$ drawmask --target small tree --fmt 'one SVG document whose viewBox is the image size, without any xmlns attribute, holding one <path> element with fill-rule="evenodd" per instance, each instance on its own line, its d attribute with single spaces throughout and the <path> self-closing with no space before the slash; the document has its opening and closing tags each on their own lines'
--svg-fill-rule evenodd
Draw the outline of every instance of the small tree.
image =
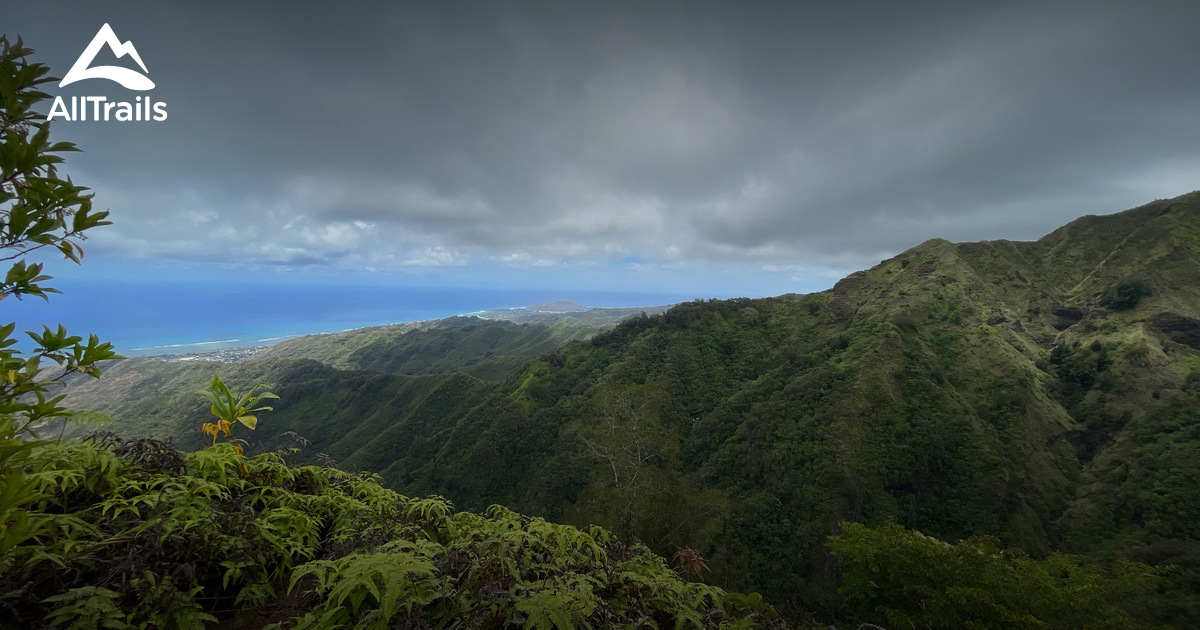
<svg viewBox="0 0 1200 630">
<path fill-rule="evenodd" d="M 0 284 L 0 301 L 32 295 L 46 299 L 57 290 L 43 284 L 52 278 L 42 273 L 44 264 L 27 262 L 27 257 L 37 250 L 50 249 L 79 264 L 84 253 L 80 243 L 89 229 L 109 224 L 106 212 L 92 212 L 92 196 L 86 189 L 58 176 L 56 165 L 62 162 L 61 153 L 79 150 L 70 142 L 50 143 L 50 123 L 32 107 L 49 96 L 37 89 L 38 85 L 58 80 L 47 76 L 48 67 L 26 61 L 31 52 L 19 39 L 15 45 L 0 37 L 0 262 L 13 261 Z M 76 371 L 99 377 L 98 362 L 117 357 L 111 345 L 90 334 L 86 344 L 81 337 L 68 335 L 63 326 L 45 327 L 42 333 L 27 332 L 35 346 L 26 356 L 14 347 L 17 341 L 11 337 L 16 324 L 0 325 L 0 416 L 13 423 L 16 434 L 31 432 L 40 421 L 68 414 L 59 404 L 65 396 L 46 398 L 53 385 L 60 385 L 63 376 Z M 44 378 L 45 363 L 54 363 L 59 372 L 55 378 Z"/>
<path fill-rule="evenodd" d="M 719 525 L 719 516 L 728 510 L 728 498 L 720 489 L 698 487 L 684 479 L 677 471 L 679 440 L 676 430 L 662 419 L 660 410 L 666 402 L 667 392 L 654 384 L 605 386 L 593 399 L 594 413 L 577 425 L 574 432 L 584 448 L 583 454 L 598 464 L 592 484 L 581 492 L 575 504 L 565 509 L 567 522 L 581 526 L 596 524 L 609 529 L 626 541 L 641 540 L 652 550 L 666 556 L 681 550 L 674 558 L 683 562 L 690 576 L 700 574 L 691 554 L 703 562 L 696 549 L 704 545 Z"/>
<path fill-rule="evenodd" d="M 108 224 L 106 212 L 92 212 L 92 195 L 84 188 L 60 177 L 55 166 L 64 160 L 59 154 L 78 150 L 71 142 L 50 143 L 50 123 L 33 107 L 50 96 L 37 87 L 53 81 L 46 66 L 27 61 L 32 52 L 20 39 L 14 44 L 0 35 L 0 262 L 12 263 L 0 281 L 0 300 L 36 296 L 45 299 L 57 290 L 43 284 L 52 278 L 42 273 L 44 264 L 26 260 L 34 252 L 54 251 L 78 264 L 83 256 L 81 244 L 86 230 Z M 38 496 L 21 468 L 34 445 L 35 429 L 40 423 L 70 413 L 60 404 L 65 396 L 50 396 L 53 387 L 61 385 L 62 378 L 75 371 L 99 377 L 98 362 L 118 357 L 110 343 L 101 343 L 94 334 L 84 343 L 82 337 L 69 335 L 63 326 L 45 327 L 42 333 L 28 332 L 34 346 L 27 354 L 16 348 L 15 324 L 0 325 L 0 561 L 7 557 L 8 552 L 36 533 L 23 508 Z"/>
<path fill-rule="evenodd" d="M 214 423 L 203 423 L 202 430 L 205 434 L 212 435 L 215 444 L 219 434 L 223 433 L 228 440 L 234 443 L 235 450 L 241 455 L 243 450 L 238 440 L 232 437 L 232 429 L 239 422 L 251 430 L 256 429 L 257 417 L 253 413 L 261 411 L 272 411 L 273 407 L 265 406 L 254 407 L 263 399 L 278 399 L 278 396 L 270 392 L 256 393 L 267 385 L 255 385 L 251 390 L 239 396 L 233 393 L 215 374 L 209 389 L 197 391 L 196 394 L 204 396 L 211 404 L 211 412 L 218 420 Z"/>
</svg>

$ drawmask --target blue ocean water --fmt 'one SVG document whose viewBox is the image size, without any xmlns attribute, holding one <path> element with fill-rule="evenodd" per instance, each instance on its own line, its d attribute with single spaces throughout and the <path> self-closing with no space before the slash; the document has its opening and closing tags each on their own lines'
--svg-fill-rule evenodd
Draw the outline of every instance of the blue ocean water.
<svg viewBox="0 0 1200 630">
<path fill-rule="evenodd" d="M 590 307 L 621 307 L 652 306 L 688 300 L 695 296 L 648 293 L 411 286 L 368 286 L 326 282 L 264 283 L 197 283 L 160 281 L 86 282 L 64 280 L 55 284 L 64 294 L 51 296 L 49 303 L 38 298 L 6 299 L 0 307 L 0 320 L 17 322 L 19 330 L 40 330 L 43 324 L 63 324 L 71 334 L 96 334 L 104 341 L 112 342 L 121 354 L 128 356 L 191 352 L 256 345 L 270 345 L 290 337 L 392 323 L 440 318 L 494 308 L 512 308 L 561 299 L 571 300 Z"/>
</svg>

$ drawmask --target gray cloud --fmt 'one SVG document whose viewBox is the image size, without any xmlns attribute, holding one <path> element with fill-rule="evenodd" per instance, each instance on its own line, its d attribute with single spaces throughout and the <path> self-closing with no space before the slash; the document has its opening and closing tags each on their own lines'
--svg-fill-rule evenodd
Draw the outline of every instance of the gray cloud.
<svg viewBox="0 0 1200 630">
<path fill-rule="evenodd" d="M 544 267 L 587 261 L 632 259 L 665 265 L 751 263 L 775 270 L 860 267 L 936 235 L 952 239 L 1035 238 L 1079 214 L 1109 212 L 1200 187 L 1200 90 L 1195 79 L 1197 4 L 1165 1 L 1144 3 L 1009 3 L 989 9 L 965 5 L 845 3 L 836 9 L 790 3 L 398 4 L 148 4 L 44 3 L 5 7 L 1 24 L 24 37 L 61 76 L 101 23 L 110 22 L 121 39 L 134 41 L 171 112 L 167 122 L 139 125 L 60 123 L 55 130 L 87 151 L 69 162 L 81 182 L 93 184 L 118 223 L 95 238 L 94 247 L 123 256 L 383 269 L 478 264 Z M 82 82 L 62 94 L 116 93 L 121 89 Z"/>
</svg>

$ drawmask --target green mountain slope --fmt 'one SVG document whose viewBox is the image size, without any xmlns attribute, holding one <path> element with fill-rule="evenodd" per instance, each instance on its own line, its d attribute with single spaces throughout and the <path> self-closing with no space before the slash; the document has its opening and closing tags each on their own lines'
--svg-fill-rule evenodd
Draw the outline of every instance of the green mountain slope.
<svg viewBox="0 0 1200 630">
<path fill-rule="evenodd" d="M 274 420 L 249 437 L 253 446 L 308 443 L 310 460 L 318 452 L 355 469 L 379 469 L 403 460 L 407 451 L 434 440 L 442 425 L 451 426 L 479 401 L 488 380 L 500 380 L 536 356 L 571 340 L 587 338 L 631 316 L 665 309 L 589 309 L 564 314 L 518 309 L 488 314 L 521 319 L 521 325 L 506 320 L 460 317 L 310 336 L 286 341 L 249 360 L 233 364 L 199 360 L 167 362 L 151 358 L 130 358 L 106 366 L 104 379 L 74 378 L 69 382 L 67 403 L 76 409 L 98 410 L 117 420 L 110 428 L 123 434 L 171 437 L 184 448 L 197 448 L 209 440 L 196 430 L 208 415 L 207 406 L 195 394 L 218 372 L 236 388 L 267 382 L 284 398 L 275 405 Z"/>
<path fill-rule="evenodd" d="M 499 381 L 527 360 L 573 339 L 589 337 L 598 331 L 595 327 L 568 323 L 519 325 L 504 321 L 489 322 L 472 318 L 452 318 L 438 321 L 426 328 L 403 330 L 405 324 L 336 334 L 306 337 L 283 342 L 262 353 L 261 358 L 308 358 L 342 369 L 360 369 L 383 373 L 414 374 L 459 370 L 486 380 Z"/>
<path fill-rule="evenodd" d="M 780 602 L 796 596 L 816 607 L 834 597 L 817 578 L 839 571 L 819 542 L 843 519 L 877 523 L 887 519 L 949 540 L 985 532 L 1038 556 L 1058 547 L 1103 558 L 1124 555 L 1194 566 L 1200 504 L 1194 500 L 1199 444 L 1190 433 L 1197 415 L 1200 252 L 1195 247 L 1200 221 L 1200 196 L 1194 194 L 1115 215 L 1083 218 L 1034 243 L 930 241 L 816 295 L 679 305 L 660 317 L 633 320 L 586 343 L 573 343 L 531 365 L 462 419 L 434 459 L 390 466 L 392 480 L 413 479 L 401 488 L 441 491 L 471 506 L 500 501 L 568 522 L 597 522 L 663 550 L 691 544 L 707 552 L 725 584 L 762 589 Z M 642 448 L 622 462 L 610 446 L 641 443 Z"/>
<path fill-rule="evenodd" d="M 106 371 L 104 388 L 97 382 L 71 384 L 76 405 L 88 405 L 111 416 L 115 423 L 104 428 L 123 434 L 171 437 L 182 447 L 193 449 L 212 441 L 197 430 L 210 416 L 207 402 L 193 393 L 205 388 L 215 372 L 237 389 L 244 390 L 258 383 L 269 383 L 281 399 L 273 404 L 272 423 L 264 422 L 255 433 L 245 435 L 254 451 L 276 446 L 315 445 L 305 451 L 311 458 L 319 451 L 353 469 L 360 447 L 371 453 L 393 436 L 408 449 L 415 433 L 426 435 L 470 410 L 487 388 L 486 382 L 458 373 L 409 377 L 358 371 L 338 370 L 311 360 L 279 359 L 228 364 L 214 362 L 169 363 L 141 358 L 118 361 Z M 368 459 L 401 457 L 404 452 L 392 450 Z"/>
<path fill-rule="evenodd" d="M 702 551 L 723 587 L 761 591 L 778 604 L 835 612 L 842 604 L 835 590 L 841 565 L 823 545 L 843 520 L 898 524 L 948 540 L 986 533 L 1038 557 L 1060 548 L 1104 562 L 1123 557 L 1183 566 L 1155 614 L 1166 620 L 1196 618 L 1200 549 L 1200 435 L 1200 193 L 1112 215 L 1082 218 L 1032 243 L 1000 241 L 958 244 L 935 239 L 842 280 L 831 290 L 813 295 L 687 303 L 654 317 L 637 317 L 591 339 L 572 341 L 537 358 L 496 386 L 458 375 L 406 377 L 331 370 L 315 363 L 278 363 L 279 393 L 287 403 L 254 436 L 264 449 L 284 442 L 288 429 L 304 435 L 323 453 L 382 474 L 385 483 L 408 494 L 440 493 L 471 510 L 501 502 L 520 511 L 580 525 L 596 523 L 667 555 L 684 546 Z M 118 421 L 152 410 L 120 406 Z M 203 409 L 173 425 L 198 427 Z"/>
<path fill-rule="evenodd" d="M 626 319 L 644 312 L 661 313 L 666 306 L 634 309 L 614 308 L 583 309 L 577 312 L 545 312 L 527 309 L 486 312 L 487 318 L 468 316 L 367 328 L 326 335 L 313 335 L 284 341 L 263 352 L 257 359 L 285 358 L 314 360 L 341 369 L 362 369 L 377 372 L 409 375 L 457 370 L 487 381 L 499 382 L 525 362 L 570 340 L 585 339 Z"/>
</svg>

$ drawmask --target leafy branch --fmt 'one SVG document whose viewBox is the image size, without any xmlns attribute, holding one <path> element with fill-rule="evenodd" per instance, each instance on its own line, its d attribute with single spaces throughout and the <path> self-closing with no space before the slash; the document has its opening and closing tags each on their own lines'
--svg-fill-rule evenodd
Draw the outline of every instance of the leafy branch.
<svg viewBox="0 0 1200 630">
<path fill-rule="evenodd" d="M 256 393 L 267 386 L 262 384 L 255 386 L 245 393 L 240 395 L 233 394 L 219 376 L 215 374 L 209 389 L 196 391 L 196 395 L 203 395 L 211 404 L 211 413 L 217 418 L 217 422 L 202 424 L 202 430 L 206 435 L 212 435 L 214 446 L 218 437 L 223 433 L 226 438 L 233 443 L 240 456 L 243 452 L 240 442 L 233 437 L 233 427 L 239 423 L 251 430 L 255 430 L 258 419 L 255 413 L 274 410 L 269 406 L 257 406 L 262 399 L 278 399 L 278 396 L 270 392 Z"/>
</svg>

